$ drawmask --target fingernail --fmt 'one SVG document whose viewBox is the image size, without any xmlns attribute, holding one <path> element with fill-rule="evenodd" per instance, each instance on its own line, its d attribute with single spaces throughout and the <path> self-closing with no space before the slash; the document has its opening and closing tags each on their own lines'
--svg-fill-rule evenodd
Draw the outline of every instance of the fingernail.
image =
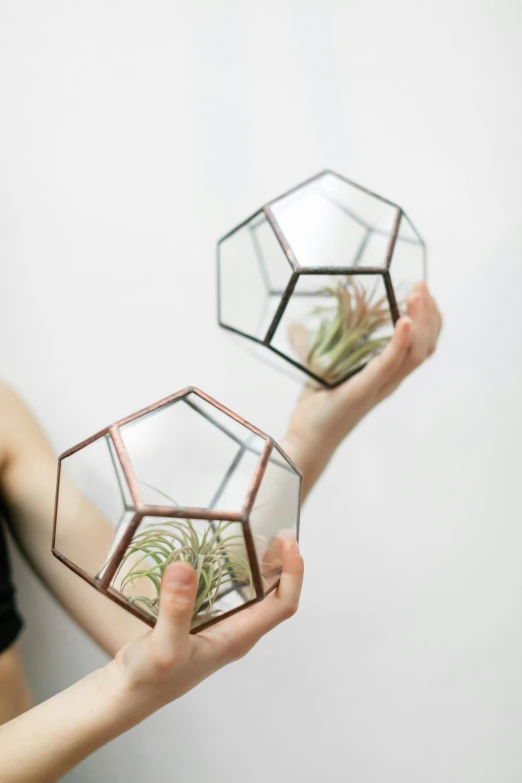
<svg viewBox="0 0 522 783">
<path fill-rule="evenodd" d="M 296 539 L 294 537 L 292 544 L 292 548 L 294 553 L 296 554 L 300 554 L 300 548 L 298 543 Z"/>
<path fill-rule="evenodd" d="M 176 588 L 181 587 L 187 587 L 192 583 L 193 577 L 190 566 L 181 563 L 177 563 L 170 566 L 165 573 L 165 578 L 169 586 Z"/>
</svg>

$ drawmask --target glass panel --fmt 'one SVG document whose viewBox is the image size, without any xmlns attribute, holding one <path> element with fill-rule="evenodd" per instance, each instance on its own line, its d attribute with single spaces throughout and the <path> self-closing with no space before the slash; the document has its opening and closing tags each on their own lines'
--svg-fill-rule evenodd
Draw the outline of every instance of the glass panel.
<svg viewBox="0 0 522 783">
<path fill-rule="evenodd" d="M 191 393 L 184 398 L 185 403 L 206 418 L 215 426 L 220 429 L 239 445 L 259 441 L 258 448 L 262 448 L 265 439 L 259 437 L 247 427 L 228 414 L 222 411 L 213 404 L 208 402 L 194 393 Z"/>
<path fill-rule="evenodd" d="M 353 267 L 385 266 L 386 252 L 390 235 L 397 215 L 397 208 L 332 174 L 326 174 L 271 205 L 272 211 L 300 265 L 306 267 L 336 266 Z"/>
<path fill-rule="evenodd" d="M 254 436 L 251 440 L 244 443 L 239 449 L 212 503 L 212 508 L 242 511 L 259 462 L 261 453 L 267 442 L 263 439 Z"/>
<path fill-rule="evenodd" d="M 294 467 L 286 457 L 277 443 L 274 443 L 274 449 L 271 455 L 271 462 L 277 465 L 283 469 L 294 474 L 296 473 L 296 469 Z"/>
<path fill-rule="evenodd" d="M 337 175 L 329 173 L 319 180 L 319 187 L 324 196 L 342 212 L 351 216 L 376 233 L 390 234 L 396 219 L 398 207 L 356 185 L 347 182 Z"/>
<path fill-rule="evenodd" d="M 254 362 L 264 365 L 286 377 L 292 382 L 302 387 L 303 375 L 301 370 L 296 368 L 285 359 L 281 357 L 273 351 L 268 349 L 265 345 L 247 339 L 238 335 L 230 335 L 236 347 L 244 353 L 244 358 L 254 360 Z M 259 367 L 253 367 L 251 364 L 248 369 L 252 375 L 258 376 L 261 371 Z M 266 383 L 266 378 L 261 375 L 258 379 L 258 383 Z"/>
<path fill-rule="evenodd" d="M 274 449 L 265 471 L 250 517 L 250 524 L 262 575 L 265 592 L 269 591 L 280 577 L 282 566 L 282 546 L 285 539 L 298 535 L 301 484 L 300 477 L 278 451 Z"/>
<path fill-rule="evenodd" d="M 122 516 L 118 524 L 108 551 L 105 557 L 103 565 L 96 574 L 96 578 L 100 580 L 103 578 L 107 569 L 110 565 L 110 561 L 120 543 L 132 522 L 135 512 L 133 511 L 125 511 Z"/>
<path fill-rule="evenodd" d="M 380 274 L 345 276 L 301 275 L 273 338 L 271 344 L 285 355 L 298 362 L 328 384 L 335 384 L 359 369 L 373 356 L 380 352 L 390 339 L 393 331 L 392 319 L 383 279 Z"/>
<path fill-rule="evenodd" d="M 264 271 L 264 278 L 271 293 L 281 296 L 288 283 L 292 269 L 286 257 L 272 228 L 262 213 L 259 218 L 251 223 L 249 227 L 251 232 L 252 240 L 260 266 Z"/>
<path fill-rule="evenodd" d="M 130 505 L 130 494 L 119 473 L 119 463 L 114 461 L 110 448 L 110 439 L 104 436 L 70 456 L 62 460 L 58 498 L 56 535 L 55 546 L 58 551 L 90 575 L 96 576 L 107 560 L 115 535 L 115 527 L 120 533 L 132 518 L 134 511 Z"/>
<path fill-rule="evenodd" d="M 118 458 L 111 438 L 107 436 L 106 441 L 108 447 L 118 483 L 122 496 L 123 501 L 126 508 L 133 508 L 134 504 L 131 496 L 129 487 L 125 478 L 121 464 Z"/>
<path fill-rule="evenodd" d="M 390 239 L 390 233 L 381 233 L 369 232 L 363 249 L 359 257 L 352 266 L 357 267 L 377 267 L 381 268 L 385 266 Z"/>
<path fill-rule="evenodd" d="M 425 276 L 425 247 L 407 217 L 403 213 L 390 267 L 390 274 L 398 306 L 401 312 L 406 312 L 406 301 L 415 284 L 423 280 Z"/>
<path fill-rule="evenodd" d="M 110 586 L 150 619 L 156 619 L 159 609 L 161 580 L 166 569 L 171 562 L 182 560 L 193 566 L 198 576 L 198 589 L 192 628 L 196 627 L 256 598 L 252 578 L 251 566 L 247 554 L 242 524 L 233 522 L 211 522 L 199 520 L 145 517 L 140 524 Z"/>
<path fill-rule="evenodd" d="M 220 313 L 222 323 L 246 334 L 261 339 L 265 336 L 279 304 L 282 294 L 291 274 L 290 266 L 272 231 L 267 229 L 266 222 L 262 216 L 258 215 L 251 221 L 219 244 L 219 269 Z"/>
<path fill-rule="evenodd" d="M 243 436 L 243 440 L 252 434 L 249 430 L 192 393 L 180 399 L 121 427 L 120 431 L 138 481 L 145 505 L 208 508 L 212 507 L 239 449 L 238 429 Z M 237 505 L 227 511 L 240 511 L 249 485 L 245 485 L 243 499 L 238 496 Z"/>
</svg>

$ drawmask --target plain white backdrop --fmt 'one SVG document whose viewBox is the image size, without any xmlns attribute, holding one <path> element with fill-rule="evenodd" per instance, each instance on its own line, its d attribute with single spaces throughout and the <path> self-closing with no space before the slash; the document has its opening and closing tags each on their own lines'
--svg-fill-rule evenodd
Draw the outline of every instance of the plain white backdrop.
<svg viewBox="0 0 522 783">
<path fill-rule="evenodd" d="M 403 205 L 428 241 L 430 283 L 446 318 L 438 354 L 360 427 L 341 448 L 303 511 L 302 544 L 307 570 L 302 607 L 295 619 L 266 638 L 254 652 L 85 762 L 66 778 L 72 783 L 164 781 L 235 783 L 291 780 L 366 783 L 518 783 L 522 778 L 522 526 L 521 499 L 522 451 L 522 103 L 520 99 L 522 6 L 519 0 L 373 0 L 227 1 L 95 0 L 0 0 L 0 373 L 26 396 L 59 452 L 112 421 L 189 383 L 198 385 L 275 436 L 280 436 L 299 388 L 241 351 L 215 324 L 215 239 L 266 200 L 322 168 L 331 167 Z M 44 699 L 105 661 L 103 656 L 43 590 L 17 557 L 16 576 L 27 627 L 23 640 L 25 658 L 36 697 Z"/>
</svg>

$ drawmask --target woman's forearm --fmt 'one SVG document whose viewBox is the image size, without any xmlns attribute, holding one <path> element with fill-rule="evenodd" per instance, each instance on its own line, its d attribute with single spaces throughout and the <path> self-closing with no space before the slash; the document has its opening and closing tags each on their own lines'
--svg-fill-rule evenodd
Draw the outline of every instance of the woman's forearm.
<svg viewBox="0 0 522 783">
<path fill-rule="evenodd" d="M 302 499 L 303 503 L 325 469 L 340 444 L 340 440 L 333 437 L 314 438 L 309 434 L 303 433 L 303 436 L 289 432 L 281 442 L 282 448 L 297 466 L 303 475 L 302 490 Z"/>
<path fill-rule="evenodd" d="M 381 354 L 374 358 L 358 373 L 335 389 L 307 386 L 291 416 L 284 448 L 303 473 L 303 499 L 307 495 L 323 471 L 339 445 L 369 412 L 394 392 L 406 377 L 434 352 L 442 325 L 441 315 L 425 284 L 419 283 L 407 303 L 408 316 L 400 318 L 396 325 L 392 338 Z"/>
<path fill-rule="evenodd" d="M 0 783 L 53 783 L 62 779 L 65 774 L 90 754 L 146 717 L 148 712 L 133 702 L 114 671 L 112 663 L 93 673 L 54 697 L 0 727 Z"/>
<path fill-rule="evenodd" d="M 244 656 L 262 636 L 295 614 L 299 603 L 304 567 L 296 541 L 290 539 L 282 542 L 282 574 L 278 586 L 266 599 L 223 621 L 220 629 L 213 628 L 196 635 L 190 633 L 197 595 L 197 574 L 189 564 L 178 561 L 169 566 L 163 576 L 158 618 L 154 629 L 122 649 L 113 661 L 58 695 L 0 727 L 0 783 L 54 783 L 90 754 L 167 704 L 182 696 L 225 665 Z"/>
<path fill-rule="evenodd" d="M 146 632 L 146 626 L 98 593 L 64 567 L 51 555 L 51 542 L 56 483 L 57 460 L 37 421 L 17 394 L 0 382 L 0 497 L 2 501 L 2 512 L 20 549 L 34 570 L 71 615 L 77 620 L 92 638 L 112 656 L 125 644 Z M 97 513 L 90 513 L 88 519 L 90 535 L 82 540 L 91 558 L 104 553 L 114 531 Z M 69 529 L 75 528 L 77 521 L 72 513 L 69 519 L 64 521 Z"/>
</svg>

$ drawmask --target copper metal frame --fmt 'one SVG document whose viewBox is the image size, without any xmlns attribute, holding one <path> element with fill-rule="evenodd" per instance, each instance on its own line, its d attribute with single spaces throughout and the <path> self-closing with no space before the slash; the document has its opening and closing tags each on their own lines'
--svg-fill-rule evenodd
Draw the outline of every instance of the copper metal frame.
<svg viewBox="0 0 522 783">
<path fill-rule="evenodd" d="M 246 547 L 251 567 L 256 596 L 242 605 L 198 625 L 191 633 L 197 633 L 215 623 L 263 599 L 278 586 L 278 581 L 265 591 L 250 525 L 250 516 L 272 451 L 277 450 L 299 479 L 299 488 L 296 538 L 299 538 L 302 474 L 293 461 L 271 437 L 196 387 L 189 386 L 101 430 L 60 455 L 58 463 L 51 550 L 54 556 L 98 591 L 153 628 L 156 620 L 148 617 L 109 586 L 142 518 L 151 516 L 175 518 L 188 518 L 212 521 L 229 521 L 242 523 Z M 139 486 L 127 450 L 120 433 L 120 427 L 185 397 L 194 394 L 265 441 L 241 511 L 235 512 L 210 508 L 174 507 L 151 506 L 143 503 Z M 134 506 L 127 509 L 135 512 L 116 548 L 103 569 L 101 578 L 96 579 L 56 549 L 56 536 L 61 466 L 63 460 L 103 437 L 107 438 L 113 448 L 127 483 Z M 219 427 L 218 423 L 212 420 L 214 425 Z"/>
<path fill-rule="evenodd" d="M 265 347 L 322 385 L 331 388 L 336 387 L 361 370 L 364 365 L 351 371 L 339 380 L 329 383 L 305 366 L 272 345 L 271 341 L 280 323 L 291 296 L 306 296 L 306 293 L 294 292 L 300 275 L 380 275 L 383 280 L 390 307 L 393 324 L 399 319 L 400 315 L 390 275 L 390 267 L 402 217 L 406 217 L 417 237 L 423 252 L 423 278 L 427 276 L 427 260 L 426 245 L 413 223 L 401 207 L 389 200 L 329 169 L 326 169 L 295 186 L 261 207 L 219 239 L 217 245 L 217 309 L 219 325 L 231 332 Z M 358 267 L 357 263 L 372 232 L 377 233 L 372 227 L 353 213 L 349 212 L 367 231 L 351 266 L 343 267 L 309 266 L 301 266 L 274 215 L 271 207 L 279 201 L 324 176 L 331 175 L 377 199 L 395 208 L 396 214 L 383 265 L 376 267 Z M 223 321 L 221 309 L 221 293 L 220 250 L 222 243 L 238 231 L 251 223 L 257 217 L 268 222 L 291 268 L 290 278 L 284 291 L 271 290 L 266 270 L 260 257 L 260 253 L 256 249 L 256 257 L 268 295 L 279 294 L 281 298 L 275 314 L 262 340 Z M 344 211 L 348 211 L 345 205 L 335 204 Z"/>
</svg>

